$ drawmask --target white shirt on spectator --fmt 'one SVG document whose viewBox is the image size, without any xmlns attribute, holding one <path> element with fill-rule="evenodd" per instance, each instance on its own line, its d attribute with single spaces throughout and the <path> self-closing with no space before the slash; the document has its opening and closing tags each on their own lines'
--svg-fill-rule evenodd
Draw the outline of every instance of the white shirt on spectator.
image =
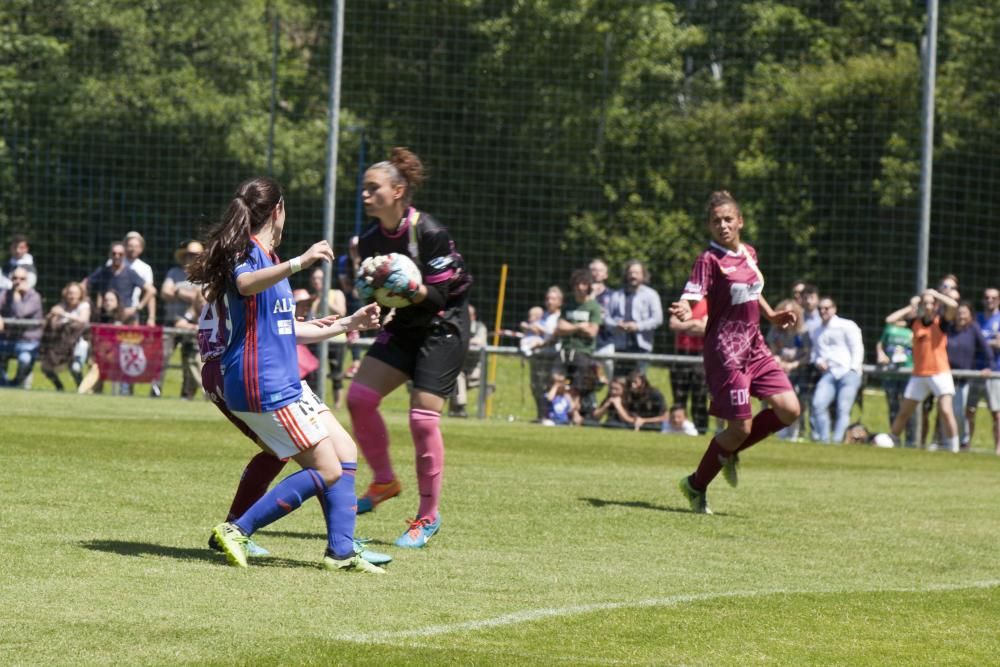
<svg viewBox="0 0 1000 667">
<path fill-rule="evenodd" d="M 699 435 L 698 430 L 691 420 L 685 419 L 680 428 L 677 428 L 668 421 L 663 422 L 662 425 L 661 432 L 672 434 L 682 434 L 690 436 L 695 436 Z"/>
<path fill-rule="evenodd" d="M 850 320 L 834 315 L 828 322 L 817 327 L 812 350 L 812 360 L 814 364 L 821 361 L 825 363 L 829 372 L 838 380 L 852 370 L 861 373 L 864 357 L 864 348 L 861 330 L 856 323 Z"/>
</svg>

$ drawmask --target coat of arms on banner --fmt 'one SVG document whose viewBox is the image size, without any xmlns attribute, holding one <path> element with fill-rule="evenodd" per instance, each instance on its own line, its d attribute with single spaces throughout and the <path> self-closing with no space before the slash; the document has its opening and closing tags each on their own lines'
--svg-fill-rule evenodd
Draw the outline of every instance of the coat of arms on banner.
<svg viewBox="0 0 1000 667">
<path fill-rule="evenodd" d="M 147 360 L 142 344 L 129 343 L 122 340 L 119 346 L 119 365 L 123 373 L 131 377 L 137 377 L 143 374 L 147 366 Z"/>
</svg>

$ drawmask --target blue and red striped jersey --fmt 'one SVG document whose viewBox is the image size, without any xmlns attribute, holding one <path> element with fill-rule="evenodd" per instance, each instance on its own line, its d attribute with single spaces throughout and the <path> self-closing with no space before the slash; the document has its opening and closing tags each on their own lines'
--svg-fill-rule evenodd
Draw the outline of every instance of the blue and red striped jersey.
<svg viewBox="0 0 1000 667">
<path fill-rule="evenodd" d="M 258 294 L 244 297 L 236 291 L 235 283 L 237 276 L 275 265 L 280 261 L 276 255 L 266 251 L 255 238 L 245 261 L 237 266 L 233 273 L 231 284 L 225 296 L 229 337 L 222 363 L 226 404 L 233 411 L 256 412 L 271 412 L 298 400 L 302 393 L 298 371 L 294 319 L 295 303 L 289 281 L 284 279 Z"/>
</svg>

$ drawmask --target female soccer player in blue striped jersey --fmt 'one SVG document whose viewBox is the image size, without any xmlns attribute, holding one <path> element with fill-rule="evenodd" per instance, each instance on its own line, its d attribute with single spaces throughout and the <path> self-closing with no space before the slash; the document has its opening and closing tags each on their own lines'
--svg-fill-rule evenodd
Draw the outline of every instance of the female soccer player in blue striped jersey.
<svg viewBox="0 0 1000 667">
<path fill-rule="evenodd" d="M 448 397 L 453 393 L 458 373 L 462 370 L 469 343 L 468 289 L 472 280 L 447 230 L 435 219 L 411 206 L 413 194 L 424 179 L 423 165 L 416 155 L 404 148 L 394 148 L 389 160 L 373 164 L 364 175 L 362 195 L 366 213 L 375 219 L 358 239 L 361 258 L 395 253 L 408 255 L 421 270 L 423 283 L 414 287 L 401 270 L 392 272 L 384 285 L 410 299 L 411 305 L 398 309 L 370 348 L 352 382 L 347 399 L 355 435 L 367 462 L 373 468 L 374 480 L 358 503 L 358 513 L 370 511 L 379 503 L 400 493 L 401 489 L 390 462 L 388 432 L 377 407 L 383 398 L 409 380 L 414 384 L 410 400 L 409 423 L 416 452 L 416 467 L 420 499 L 417 512 L 396 544 L 401 547 L 418 548 L 424 546 L 440 527 L 439 503 L 444 459 L 444 444 L 440 429 L 440 414 Z M 372 288 L 362 280 L 359 284 L 359 296 L 370 300 Z"/>
<path fill-rule="evenodd" d="M 231 412 L 250 427 L 264 445 L 279 458 L 293 458 L 303 469 L 286 477 L 235 520 L 218 525 L 212 532 L 232 565 L 247 567 L 246 541 L 251 534 L 296 509 L 314 495 L 320 496 L 327 527 L 328 544 L 324 561 L 325 568 L 383 573 L 382 569 L 362 559 L 354 540 L 356 445 L 327 409 L 298 377 L 295 342 L 317 342 L 342 331 L 374 328 L 379 324 L 376 309 L 365 309 L 334 323 L 296 323 L 289 276 L 319 260 L 332 261 L 333 253 L 326 241 L 317 242 L 302 255 L 282 263 L 273 250 L 280 244 L 285 221 L 285 206 L 280 187 L 268 178 L 253 178 L 240 185 L 221 221 L 210 230 L 204 251 L 188 270 L 192 282 L 202 284 L 208 302 L 224 301 L 227 314 L 228 339 L 222 362 L 225 399 Z"/>
</svg>

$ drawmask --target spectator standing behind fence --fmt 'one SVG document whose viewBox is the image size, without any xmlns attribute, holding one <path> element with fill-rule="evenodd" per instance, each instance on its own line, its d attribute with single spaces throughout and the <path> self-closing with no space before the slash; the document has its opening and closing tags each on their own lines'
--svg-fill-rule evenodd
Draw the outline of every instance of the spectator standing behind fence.
<svg viewBox="0 0 1000 667">
<path fill-rule="evenodd" d="M 16 234 L 11 237 L 9 247 L 10 257 L 0 268 L 0 290 L 11 289 L 12 285 L 11 277 L 16 268 L 23 267 L 28 273 L 27 286 L 33 289 L 36 285 L 37 277 L 34 259 L 29 250 L 28 238 L 22 234 Z"/>
<path fill-rule="evenodd" d="M 912 348 L 913 332 L 909 327 L 887 322 L 876 348 L 877 362 L 882 372 L 881 383 L 886 398 L 890 425 L 894 421 L 900 409 L 909 375 L 894 373 L 899 370 L 913 370 L 913 353 Z M 907 446 L 916 446 L 916 417 L 911 417 L 907 422 L 905 428 Z"/>
<path fill-rule="evenodd" d="M 913 347 L 914 369 L 905 389 L 903 404 L 891 427 L 891 435 L 896 443 L 912 413 L 929 395 L 933 395 L 937 400 L 945 437 L 945 447 L 956 454 L 960 450 L 956 421 L 953 412 L 952 403 L 955 389 L 948 362 L 945 322 L 954 319 L 957 304 L 952 298 L 933 289 L 926 289 L 921 296 L 912 299 L 910 304 L 892 313 L 886 318 L 886 322 L 906 322 L 913 331 Z M 945 311 L 939 315 L 939 304 Z"/>
<path fill-rule="evenodd" d="M 815 388 L 812 401 L 811 436 L 814 441 L 841 443 L 850 421 L 851 411 L 861 385 L 864 350 L 861 330 L 855 322 L 838 316 L 835 302 L 830 297 L 822 297 L 819 302 L 819 311 L 823 323 L 816 329 L 816 337 L 812 350 L 813 364 L 820 375 Z M 831 432 L 830 405 L 834 405 L 835 418 Z"/>
<path fill-rule="evenodd" d="M 23 387 L 32 370 L 37 357 L 42 333 L 42 325 L 24 325 L 6 324 L 5 319 L 26 319 L 39 320 L 43 318 L 42 300 L 38 292 L 28 285 L 28 270 L 19 265 L 10 275 L 12 285 L 10 289 L 0 292 L 0 386 Z M 8 361 L 12 358 L 16 360 L 16 369 L 14 377 L 10 379 L 7 372 Z"/>
<path fill-rule="evenodd" d="M 672 362 L 669 367 L 671 390 L 674 404 L 686 406 L 690 396 L 691 414 L 694 422 L 700 433 L 706 433 L 708 429 L 708 392 L 703 363 L 700 359 L 697 363 L 688 363 Z M 702 357 L 705 331 L 708 317 L 708 299 L 702 299 L 692 305 L 691 318 L 683 322 L 674 315 L 670 315 L 669 324 L 670 329 L 675 332 L 675 353 Z"/>
<path fill-rule="evenodd" d="M 819 290 L 814 284 L 804 283 L 798 300 L 803 309 L 803 319 L 812 344 L 815 345 L 817 329 L 823 322 L 818 309 L 819 299 Z M 796 391 L 799 398 L 802 411 L 799 421 L 804 424 L 808 420 L 811 424 L 811 408 L 813 393 L 820 374 L 811 362 L 807 368 L 802 387 Z M 793 289 L 793 293 L 798 286 L 797 284 Z M 805 414 L 810 410 L 810 415 Z"/>
<path fill-rule="evenodd" d="M 341 409 L 344 405 L 345 392 L 343 391 L 346 368 L 346 359 L 348 334 L 341 334 L 328 341 L 328 371 L 333 391 L 333 401 L 335 409 Z M 309 298 L 308 317 L 314 319 L 319 318 L 320 302 L 325 274 L 324 267 L 318 266 L 311 271 L 309 279 Z M 344 291 L 339 287 L 341 283 L 338 276 L 337 283 L 327 291 L 327 302 L 330 315 L 345 317 L 348 311 L 348 300 Z M 362 306 L 359 300 L 355 299 L 357 306 L 352 313 Z M 351 340 L 355 339 L 358 334 L 351 334 Z M 318 346 L 315 353 L 319 354 Z"/>
<path fill-rule="evenodd" d="M 954 321 L 947 324 L 947 356 L 949 365 L 952 370 L 982 370 L 984 375 L 990 375 L 994 359 L 994 354 L 976 323 L 972 304 L 967 301 L 960 301 L 957 309 Z M 966 414 L 971 381 L 969 377 L 957 377 L 953 376 L 955 390 L 953 409 L 957 426 L 960 448 L 969 448 L 970 438 Z M 939 411 L 937 430 L 941 438 L 944 437 Z"/>
<path fill-rule="evenodd" d="M 786 299 L 778 303 L 777 310 L 790 310 L 796 314 L 796 324 L 786 329 L 771 327 L 766 336 L 765 340 L 775 359 L 784 371 L 800 399 L 805 391 L 812 371 L 811 362 L 812 342 L 804 320 L 802 306 L 794 299 Z M 787 440 L 795 440 L 799 438 L 803 424 L 801 416 L 798 420 L 777 432 L 778 437 Z"/>
<path fill-rule="evenodd" d="M 203 252 L 203 245 L 196 240 L 190 240 L 180 246 L 175 252 L 175 260 L 177 264 L 168 270 L 160 289 L 164 305 L 163 309 L 165 326 L 178 328 L 193 332 L 197 332 L 197 317 L 199 309 L 193 308 L 200 295 L 200 290 L 187 279 L 186 267 Z M 192 335 L 170 335 L 164 342 L 165 359 L 169 360 L 175 348 L 180 347 L 182 372 L 181 398 L 191 400 L 201 388 L 200 377 L 201 368 L 196 338 Z M 163 375 L 155 386 L 154 392 L 162 385 Z M 165 362 L 163 376 L 168 366 Z"/>
<path fill-rule="evenodd" d="M 540 421 L 546 418 L 547 408 L 545 395 L 550 386 L 552 370 L 560 351 L 560 342 L 554 333 L 562 316 L 562 309 L 564 302 L 564 296 L 560 287 L 551 285 L 545 293 L 545 314 L 539 322 L 521 322 L 521 328 L 526 336 L 537 335 L 543 339 L 543 344 L 532 347 L 530 355 L 525 352 L 529 359 L 532 395 L 536 405 L 536 419 Z"/>
<path fill-rule="evenodd" d="M 64 391 L 63 384 L 57 373 L 60 368 L 67 365 L 77 387 L 81 385 L 83 378 L 83 368 L 89 352 L 89 344 L 84 335 L 88 329 L 91 316 L 91 305 L 86 299 L 86 292 L 79 283 L 71 282 L 64 287 L 61 293 L 61 301 L 51 308 L 45 319 L 40 355 L 42 371 L 58 391 Z"/>
<path fill-rule="evenodd" d="M 978 325 L 993 353 L 992 376 L 984 380 L 973 381 L 966 409 L 970 438 L 974 435 L 975 417 L 980 397 L 985 393 L 992 418 L 992 427 L 995 453 L 1000 456 L 1000 289 L 989 287 L 983 293 L 984 310 L 976 316 Z"/>
<path fill-rule="evenodd" d="M 131 324 L 136 322 L 138 311 L 144 308 L 155 295 L 155 287 L 129 267 L 125 260 L 125 247 L 123 243 L 115 241 L 109 247 L 109 262 L 94 271 L 82 282 L 98 296 L 95 300 L 98 309 L 103 310 L 103 299 L 106 292 L 112 291 L 116 294 L 122 323 Z M 133 299 L 136 287 L 140 290 L 141 299 L 137 302 Z"/>
<path fill-rule="evenodd" d="M 488 331 L 486 325 L 479 321 L 475 307 L 469 303 L 470 335 L 468 349 L 462 370 L 456 378 L 456 388 L 449 401 L 449 417 L 467 418 L 468 389 L 480 387 L 482 376 L 482 360 L 479 352 L 488 344 Z"/>
<path fill-rule="evenodd" d="M 591 279 L 589 271 L 585 269 L 578 269 L 571 274 L 570 281 L 574 302 L 571 306 L 565 308 L 554 332 L 561 342 L 560 359 L 560 370 L 581 393 L 581 402 L 590 399 L 585 388 L 593 386 L 594 364 L 592 356 L 595 349 L 597 335 L 602 321 L 601 308 L 590 295 Z"/>
<path fill-rule="evenodd" d="M 608 323 L 608 303 L 613 291 L 607 284 L 608 274 L 608 268 L 606 262 L 600 258 L 593 258 L 588 266 L 591 276 L 591 295 L 601 308 L 602 316 L 602 324 L 598 332 L 595 348 L 595 354 L 610 354 L 614 352 L 614 337 L 612 328 Z M 600 366 L 602 375 L 605 381 L 614 375 L 614 361 L 610 359 L 601 360 Z"/>
<path fill-rule="evenodd" d="M 652 353 L 654 342 L 654 331 L 663 324 L 663 313 L 661 301 L 658 293 L 648 286 L 649 275 L 641 261 L 631 260 L 625 264 L 623 272 L 623 288 L 613 291 L 607 303 L 607 313 L 604 325 L 612 331 L 614 352 L 639 353 Z M 617 360 L 618 373 L 635 370 L 645 373 L 649 365 L 648 361 L 631 361 Z"/>
<path fill-rule="evenodd" d="M 125 236 L 123 240 L 125 248 L 125 260 L 127 265 L 141 277 L 147 285 L 154 285 L 154 275 L 151 266 L 140 258 L 145 248 L 145 240 L 138 231 L 130 231 Z M 149 326 L 156 326 L 156 292 L 147 298 L 140 288 L 134 288 L 132 298 L 132 303 L 142 304 L 137 307 L 137 311 L 145 311 L 145 319 L 140 312 L 136 312 L 139 319 Z"/>
</svg>

